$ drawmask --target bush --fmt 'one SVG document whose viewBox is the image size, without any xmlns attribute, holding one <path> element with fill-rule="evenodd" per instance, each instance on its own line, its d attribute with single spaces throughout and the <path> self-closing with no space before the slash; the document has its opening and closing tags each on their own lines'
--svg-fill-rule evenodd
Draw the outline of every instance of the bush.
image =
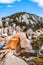
<svg viewBox="0 0 43 65">
<path fill-rule="evenodd" d="M 31 63 L 28 63 L 28 65 L 37 65 L 33 62 L 29 62 Z"/>
<path fill-rule="evenodd" d="M 43 60 L 43 55 L 40 55 L 39 58 Z"/>
<path fill-rule="evenodd" d="M 39 58 L 36 58 L 32 61 L 37 65 L 43 65 L 43 60 Z"/>
</svg>

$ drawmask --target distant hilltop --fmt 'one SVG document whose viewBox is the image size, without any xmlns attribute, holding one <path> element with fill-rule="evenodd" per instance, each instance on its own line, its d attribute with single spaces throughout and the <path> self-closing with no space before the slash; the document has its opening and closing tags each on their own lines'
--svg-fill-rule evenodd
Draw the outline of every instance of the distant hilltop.
<svg viewBox="0 0 43 65">
<path fill-rule="evenodd" d="M 39 28 L 43 28 L 43 17 L 42 17 L 32 14 L 24 12 L 18 12 L 20 13 L 16 13 L 12 15 L 5 17 L 2 18 L 2 21 L 5 22 L 9 22 L 9 24 L 14 23 L 17 25 L 24 26 L 26 26 L 26 28 L 34 28 L 32 29 L 36 28 L 35 29 Z"/>
</svg>

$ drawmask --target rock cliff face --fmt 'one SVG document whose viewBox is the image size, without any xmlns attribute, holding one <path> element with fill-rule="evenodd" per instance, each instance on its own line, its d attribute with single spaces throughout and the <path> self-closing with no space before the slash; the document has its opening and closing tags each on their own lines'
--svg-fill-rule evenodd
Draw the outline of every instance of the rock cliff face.
<svg viewBox="0 0 43 65">
<path fill-rule="evenodd" d="M 7 17 L 3 17 L 2 20 L 4 20 L 10 23 L 13 23 L 11 22 L 18 24 L 16 25 L 27 26 L 29 28 L 35 28 L 33 27 L 38 28 L 43 27 L 43 17 L 42 17 L 32 14 L 24 12 L 20 12 L 18 13 L 17 13 Z"/>
</svg>

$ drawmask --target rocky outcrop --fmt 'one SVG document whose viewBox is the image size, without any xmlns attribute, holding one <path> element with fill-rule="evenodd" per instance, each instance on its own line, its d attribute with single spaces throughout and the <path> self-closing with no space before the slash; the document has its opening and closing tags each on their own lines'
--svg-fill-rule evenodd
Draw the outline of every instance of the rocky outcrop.
<svg viewBox="0 0 43 65">
<path fill-rule="evenodd" d="M 35 26 L 35 29 L 42 27 L 43 27 L 43 17 L 42 17 L 32 14 L 24 12 L 21 12 L 14 14 L 10 16 L 4 17 L 3 16 L 2 21 L 10 22 L 9 23 L 10 25 L 12 22 L 17 24 L 15 25 L 26 26 L 28 28 L 34 28 Z"/>
</svg>

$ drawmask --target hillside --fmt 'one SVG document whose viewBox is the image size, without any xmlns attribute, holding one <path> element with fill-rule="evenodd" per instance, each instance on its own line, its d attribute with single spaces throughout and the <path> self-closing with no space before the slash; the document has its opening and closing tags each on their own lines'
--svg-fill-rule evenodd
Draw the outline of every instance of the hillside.
<svg viewBox="0 0 43 65">
<path fill-rule="evenodd" d="M 16 13 L 10 16 L 4 17 L 3 16 L 2 21 L 7 22 L 9 22 L 9 24 L 14 23 L 16 23 L 16 25 L 25 26 L 27 27 L 25 28 L 30 28 L 34 29 L 43 28 L 43 17 L 42 17 L 32 14 L 24 12 L 18 12 L 20 13 Z"/>
</svg>

